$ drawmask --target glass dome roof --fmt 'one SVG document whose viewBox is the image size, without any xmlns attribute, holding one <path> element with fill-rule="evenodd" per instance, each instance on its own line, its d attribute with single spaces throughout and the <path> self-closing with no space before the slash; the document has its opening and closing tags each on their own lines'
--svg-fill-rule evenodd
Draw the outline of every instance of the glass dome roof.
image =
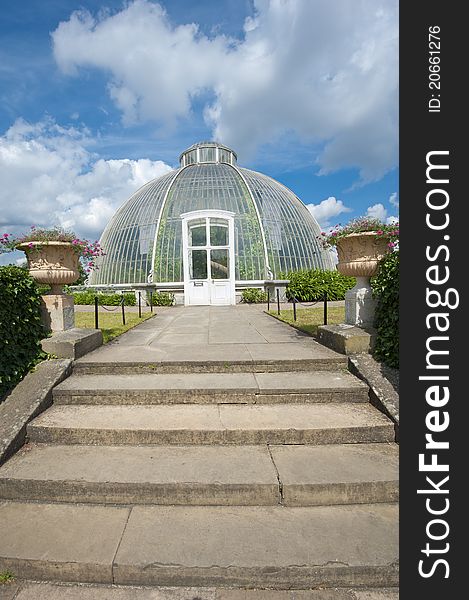
<svg viewBox="0 0 469 600">
<path fill-rule="evenodd" d="M 180 168 L 147 183 L 132 195 L 118 210 L 105 229 L 100 241 L 106 255 L 99 259 L 99 269 L 93 272 L 90 278 L 90 285 L 180 282 L 184 280 L 183 270 L 182 227 L 181 214 L 197 210 L 216 209 L 234 212 L 235 241 L 235 277 L 237 281 L 258 281 L 275 278 L 288 271 L 311 268 L 334 269 L 331 254 L 321 247 L 317 239 L 321 229 L 307 208 L 292 191 L 268 176 L 237 166 L 237 156 L 234 151 L 217 142 L 200 142 L 185 150 L 180 157 Z"/>
</svg>

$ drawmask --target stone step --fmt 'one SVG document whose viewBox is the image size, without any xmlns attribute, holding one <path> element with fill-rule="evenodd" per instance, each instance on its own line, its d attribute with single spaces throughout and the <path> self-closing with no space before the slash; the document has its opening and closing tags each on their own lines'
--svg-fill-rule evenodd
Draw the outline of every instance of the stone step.
<svg viewBox="0 0 469 600">
<path fill-rule="evenodd" d="M 53 582 L 37 582 L 27 581 L 8 585 L 8 589 L 4 589 L 5 596 L 0 595 L 1 600 L 399 600 L 398 588 L 344 588 L 304 590 L 243 589 L 204 587 L 179 587 L 118 586 L 110 584 L 93 584 Z"/>
<path fill-rule="evenodd" d="M 96 446 L 28 445 L 0 469 L 0 498 L 14 500 L 120 504 L 211 505 L 323 505 L 355 503 L 393 502 L 398 500 L 398 453 L 396 444 L 351 444 L 345 445 L 310 446 Z"/>
<path fill-rule="evenodd" d="M 195 373 L 229 373 L 264 372 L 269 373 L 291 371 L 296 372 L 330 370 L 342 368 L 347 368 L 348 358 L 335 352 L 333 356 L 320 358 L 286 359 L 224 360 L 191 361 L 193 360 L 179 361 L 151 362 L 123 361 L 115 362 L 111 361 L 101 362 L 82 359 L 74 363 L 74 373 L 90 375 L 102 374 L 106 375 L 150 373 L 156 374 Z"/>
<path fill-rule="evenodd" d="M 267 587 L 277 589 L 328 587 L 391 587 L 398 585 L 398 508 L 396 504 L 371 504 L 323 507 L 186 507 L 180 506 L 118 507 L 77 504 L 47 504 L 4 501 L 0 505 L 0 571 L 8 569 L 26 579 L 165 586 Z"/>
<path fill-rule="evenodd" d="M 391 421 L 369 404 L 362 403 L 314 404 L 233 405 L 229 404 L 207 405 L 109 405 L 105 406 L 77 405 L 57 405 L 52 407 L 29 424 L 27 430 L 30 441 L 40 443 L 121 445 L 156 444 L 297 444 L 327 444 L 394 441 L 394 428 Z"/>
<path fill-rule="evenodd" d="M 267 403 L 282 402 L 295 403 L 318 402 L 368 402 L 368 386 L 350 373 L 343 371 L 255 373 L 223 373 L 155 374 L 121 375 L 73 375 L 53 389 L 54 403 L 61 404 L 112 404 L 227 403 Z"/>
</svg>

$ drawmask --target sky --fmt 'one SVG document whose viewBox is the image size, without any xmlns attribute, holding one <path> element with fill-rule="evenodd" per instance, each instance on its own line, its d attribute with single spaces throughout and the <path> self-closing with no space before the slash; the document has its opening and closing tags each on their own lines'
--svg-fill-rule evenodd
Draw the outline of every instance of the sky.
<svg viewBox="0 0 469 600">
<path fill-rule="evenodd" d="M 3 0 L 0 22 L 0 233 L 24 233 L 32 226 L 62 226 L 89 240 L 97 240 L 117 208 L 144 183 L 177 167 L 180 153 L 195 142 L 214 139 L 236 150 L 240 166 L 263 172 L 286 185 L 306 204 L 323 229 L 367 214 L 388 222 L 398 217 L 398 0 L 65 0 Z M 0 264 L 11 262 L 10 255 L 1 255 Z"/>
</svg>

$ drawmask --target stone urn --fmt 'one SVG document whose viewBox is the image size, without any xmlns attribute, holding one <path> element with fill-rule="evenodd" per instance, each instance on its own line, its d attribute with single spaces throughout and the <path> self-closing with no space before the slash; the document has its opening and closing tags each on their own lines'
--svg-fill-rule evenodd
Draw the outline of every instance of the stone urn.
<svg viewBox="0 0 469 600">
<path fill-rule="evenodd" d="M 369 278 L 376 274 L 379 262 L 389 251 L 387 236 L 377 237 L 376 232 L 368 231 L 359 233 L 352 233 L 338 239 L 337 244 L 338 261 L 337 270 L 343 275 L 356 277 L 357 282 L 355 286 L 345 294 L 345 319 L 347 324 L 356 326 L 369 327 L 373 326 L 376 301 L 373 299 Z"/>
<path fill-rule="evenodd" d="M 360 233 L 353 233 L 338 239 L 337 243 L 338 263 L 337 268 L 339 272 L 346 276 L 361 277 L 370 277 L 376 274 L 379 261 L 382 259 L 389 250 L 388 244 L 389 240 L 386 236 L 376 237 L 376 232 L 369 231 Z"/>
<path fill-rule="evenodd" d="M 51 291 L 42 297 L 42 319 L 46 328 L 54 333 L 67 330 L 73 328 L 75 325 L 73 296 L 64 294 L 63 285 L 73 283 L 79 278 L 79 256 L 72 243 L 59 241 L 37 242 L 32 241 L 19 244 L 17 248 L 26 253 L 30 275 L 40 284 L 47 284 L 51 286 Z"/>
<path fill-rule="evenodd" d="M 54 241 L 44 242 L 35 242 L 33 241 L 20 244 L 16 247 L 26 253 L 30 275 L 40 284 L 49 284 L 51 287 L 51 294 L 63 294 L 63 285 L 75 282 L 79 276 L 79 256 L 75 251 L 74 246 L 69 242 Z"/>
</svg>

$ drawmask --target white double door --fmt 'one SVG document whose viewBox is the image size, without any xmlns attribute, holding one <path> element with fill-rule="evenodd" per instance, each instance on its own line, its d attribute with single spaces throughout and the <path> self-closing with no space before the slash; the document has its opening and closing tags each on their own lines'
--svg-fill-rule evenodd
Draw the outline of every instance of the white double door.
<svg viewBox="0 0 469 600">
<path fill-rule="evenodd" d="M 182 214 L 184 271 L 184 293 L 186 305 L 224 305 L 235 304 L 235 287 L 234 226 L 234 213 L 215 210 L 205 210 Z"/>
</svg>

